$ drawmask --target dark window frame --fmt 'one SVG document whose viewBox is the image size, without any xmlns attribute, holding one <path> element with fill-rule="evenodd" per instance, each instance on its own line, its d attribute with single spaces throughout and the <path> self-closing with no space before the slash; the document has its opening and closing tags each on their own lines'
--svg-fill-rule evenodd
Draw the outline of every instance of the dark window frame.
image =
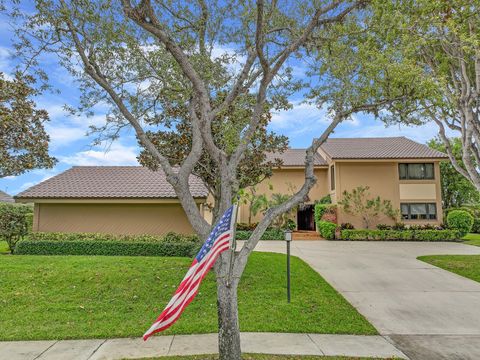
<svg viewBox="0 0 480 360">
<path fill-rule="evenodd" d="M 437 204 L 435 203 L 426 203 L 428 202 L 422 203 L 417 202 L 415 203 L 401 203 L 400 205 L 400 209 L 402 220 L 417 220 L 424 221 L 433 220 L 437 220 Z M 413 205 L 425 205 L 426 209 L 425 218 L 412 218 L 411 209 L 412 204 Z M 403 214 L 402 207 L 407 206 L 408 210 L 408 211 L 406 215 L 408 217 L 404 217 L 404 212 Z M 431 209 L 435 210 L 433 211 L 435 212 L 431 212 Z"/>
<path fill-rule="evenodd" d="M 331 165 L 330 168 L 330 190 L 335 190 L 335 165 Z"/>
<path fill-rule="evenodd" d="M 435 180 L 435 167 L 434 163 L 426 162 L 424 163 L 398 163 L 399 179 L 402 180 Z M 416 177 L 413 177 L 410 173 L 409 169 L 410 165 L 422 165 L 424 166 L 424 170 L 423 172 L 425 176 L 420 178 Z M 431 177 L 427 177 L 427 172 L 426 167 L 427 165 L 431 166 L 432 170 L 431 173 Z M 403 173 L 401 169 L 404 165 L 406 169 L 406 173 L 405 177 L 402 177 L 401 173 Z"/>
</svg>

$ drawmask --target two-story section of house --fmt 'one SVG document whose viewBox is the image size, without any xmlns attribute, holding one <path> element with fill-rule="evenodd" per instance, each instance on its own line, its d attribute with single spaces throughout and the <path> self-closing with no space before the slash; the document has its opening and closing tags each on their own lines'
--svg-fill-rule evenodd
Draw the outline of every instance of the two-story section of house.
<svg viewBox="0 0 480 360">
<path fill-rule="evenodd" d="M 394 208 L 399 210 L 400 220 L 406 224 L 438 224 L 443 221 L 439 163 L 448 157 L 444 154 L 404 137 L 385 137 L 383 138 L 330 138 L 322 145 L 315 160 L 315 173 L 318 182 L 309 193 L 309 200 L 298 208 L 296 218 L 298 230 L 314 230 L 314 202 L 329 194 L 334 204 L 341 200 L 344 191 L 350 192 L 360 186 L 368 186 L 371 197 L 380 196 L 381 199 L 390 200 Z M 256 192 L 270 196 L 274 193 L 288 194 L 301 187 L 304 181 L 304 169 L 305 149 L 288 149 L 285 153 L 269 155 L 270 158 L 280 158 L 284 165 L 274 170 L 274 175 L 257 186 Z M 351 223 L 358 229 L 364 225 L 360 217 L 344 213 L 339 206 L 337 219 L 338 223 Z M 240 212 L 240 221 L 246 222 L 248 218 L 248 206 L 244 205 Z M 375 223 L 393 224 L 393 220 L 386 217 L 379 216 Z M 262 215 L 257 215 L 253 220 L 258 221 Z"/>
</svg>

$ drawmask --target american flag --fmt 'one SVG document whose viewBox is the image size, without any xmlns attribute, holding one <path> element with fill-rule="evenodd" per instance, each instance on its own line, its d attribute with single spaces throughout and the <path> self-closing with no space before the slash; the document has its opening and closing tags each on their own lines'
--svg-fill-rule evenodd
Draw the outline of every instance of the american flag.
<svg viewBox="0 0 480 360">
<path fill-rule="evenodd" d="M 193 261 L 187 273 L 174 294 L 167 306 L 154 323 L 142 337 L 146 340 L 155 333 L 165 330 L 175 323 L 186 307 L 196 296 L 201 282 L 222 252 L 230 248 L 230 240 L 233 239 L 236 220 L 237 205 L 232 205 L 223 215 L 216 225 L 206 241 Z"/>
</svg>

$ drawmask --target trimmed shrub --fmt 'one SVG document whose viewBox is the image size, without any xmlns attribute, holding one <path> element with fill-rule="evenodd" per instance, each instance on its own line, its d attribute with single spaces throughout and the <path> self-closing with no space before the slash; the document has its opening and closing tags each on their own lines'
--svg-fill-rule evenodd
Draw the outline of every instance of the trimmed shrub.
<svg viewBox="0 0 480 360">
<path fill-rule="evenodd" d="M 389 241 L 455 241 L 459 239 L 459 233 L 455 230 L 371 230 L 364 229 L 360 230 L 341 230 L 341 238 L 344 240 L 354 240 Z"/>
<path fill-rule="evenodd" d="M 353 230 L 354 228 L 353 224 L 349 223 L 342 223 L 340 226 L 340 230 Z"/>
<path fill-rule="evenodd" d="M 319 200 L 318 200 L 314 203 L 319 204 L 331 204 L 332 202 L 330 194 L 328 194 L 326 195 Z"/>
<path fill-rule="evenodd" d="M 320 235 L 324 238 L 328 240 L 333 240 L 335 237 L 335 233 L 337 226 L 337 224 L 331 222 L 325 221 L 320 221 L 317 225 Z"/>
<path fill-rule="evenodd" d="M 280 229 L 272 228 L 271 229 L 267 229 L 264 233 L 261 238 L 261 240 L 283 240 L 284 238 L 284 231 Z M 248 240 L 251 235 L 253 231 L 249 231 L 237 230 L 236 233 L 236 239 L 239 240 Z"/>
<path fill-rule="evenodd" d="M 15 254 L 45 255 L 95 255 L 118 256 L 169 256 L 190 257 L 195 255 L 198 251 L 201 245 L 199 238 L 195 235 L 185 235 L 169 232 L 165 236 L 145 235 L 122 235 L 91 233 L 47 233 L 37 232 L 29 235 L 28 239 L 20 241 L 15 249 Z"/>
<path fill-rule="evenodd" d="M 11 251 L 14 251 L 17 243 L 32 231 L 33 214 L 33 210 L 32 206 L 27 205 L 4 203 L 0 203 L 0 238 L 6 241 Z"/>
<path fill-rule="evenodd" d="M 121 235 L 97 233 L 65 233 L 53 232 L 49 233 L 45 232 L 34 232 L 29 235 L 29 240 L 38 241 L 99 241 L 106 242 L 110 241 L 131 242 L 167 242 L 171 243 L 178 242 L 199 242 L 199 239 L 197 235 L 187 235 L 170 232 L 163 236 L 143 234 L 137 235 Z"/>
<path fill-rule="evenodd" d="M 460 237 L 462 237 L 472 230 L 474 219 L 472 215 L 468 212 L 464 210 L 454 210 L 450 211 L 447 217 L 447 224 L 450 229 L 454 229 L 458 231 Z"/>
<path fill-rule="evenodd" d="M 81 241 L 52 241 L 22 240 L 17 245 L 14 253 L 17 255 L 93 255 L 116 256 L 163 256 L 190 257 L 194 256 L 199 249 L 199 244 L 192 242 L 175 243 L 163 242 L 134 242 L 112 241 L 91 241 L 87 240 Z"/>
<path fill-rule="evenodd" d="M 463 210 L 468 212 L 473 216 L 474 220 L 473 226 L 472 227 L 471 232 L 476 233 L 480 233 L 480 206 L 470 205 L 466 205 L 461 207 L 455 208 L 449 208 L 444 210 L 444 221 L 446 224 L 448 215 L 451 211 L 459 210 Z"/>
</svg>

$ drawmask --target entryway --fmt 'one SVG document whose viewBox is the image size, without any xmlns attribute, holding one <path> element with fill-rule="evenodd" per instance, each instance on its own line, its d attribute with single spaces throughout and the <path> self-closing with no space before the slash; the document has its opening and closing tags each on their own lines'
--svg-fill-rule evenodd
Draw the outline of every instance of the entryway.
<svg viewBox="0 0 480 360">
<path fill-rule="evenodd" d="M 314 210 L 314 205 L 312 204 L 302 204 L 304 205 L 300 205 L 297 211 L 297 228 L 298 230 L 309 231 L 315 231 Z"/>
</svg>

